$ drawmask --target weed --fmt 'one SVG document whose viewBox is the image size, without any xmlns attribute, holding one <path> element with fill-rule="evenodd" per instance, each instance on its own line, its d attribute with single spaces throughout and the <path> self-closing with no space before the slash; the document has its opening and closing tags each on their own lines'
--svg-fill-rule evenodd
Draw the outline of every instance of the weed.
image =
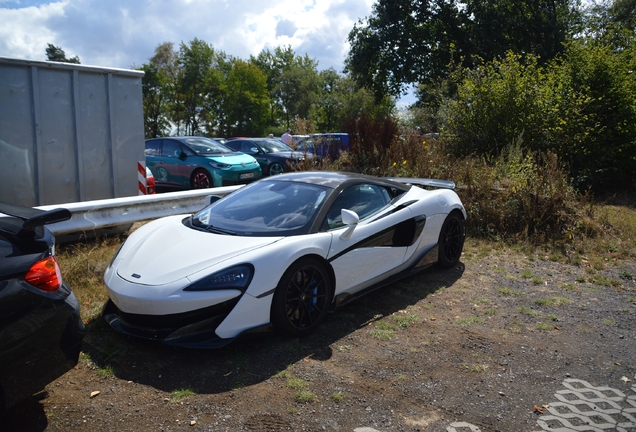
<svg viewBox="0 0 636 432">
<path fill-rule="evenodd" d="M 546 331 L 553 330 L 555 326 L 549 323 L 538 322 L 537 325 L 537 329 L 541 331 Z"/>
<path fill-rule="evenodd" d="M 545 315 L 545 319 L 546 318 L 554 322 L 558 322 L 559 321 L 558 317 L 557 317 L 553 315 L 547 314 L 549 315 Z"/>
<path fill-rule="evenodd" d="M 619 275 L 620 278 L 628 280 L 632 280 L 633 278 L 632 274 L 627 271 L 621 271 Z"/>
<path fill-rule="evenodd" d="M 612 286 L 612 281 L 608 278 L 605 276 L 598 274 L 596 274 L 591 277 L 590 277 L 589 281 L 597 285 L 601 286 L 608 287 Z"/>
<path fill-rule="evenodd" d="M 586 277 L 582 276 L 580 276 L 576 278 L 575 281 L 579 283 L 585 283 L 587 281 Z"/>
<path fill-rule="evenodd" d="M 469 325 L 483 322 L 484 321 L 480 318 L 475 316 L 470 316 L 472 317 L 461 318 L 457 318 L 456 322 L 460 325 L 463 326 L 467 326 Z"/>
<path fill-rule="evenodd" d="M 570 283 L 566 283 L 562 285 L 561 288 L 566 291 L 579 291 L 577 290 L 581 289 L 574 284 Z"/>
<path fill-rule="evenodd" d="M 521 275 L 522 278 L 529 279 L 533 277 L 533 273 L 531 271 L 527 270 L 526 270 L 522 272 Z"/>
<path fill-rule="evenodd" d="M 496 315 L 496 310 L 494 309 L 485 309 L 484 312 L 485 315 L 492 316 Z"/>
<path fill-rule="evenodd" d="M 291 376 L 287 378 L 287 386 L 295 390 L 302 390 L 306 389 L 309 386 L 308 382 L 300 378 L 292 377 Z"/>
<path fill-rule="evenodd" d="M 115 376 L 114 368 L 111 364 L 107 366 L 102 368 L 97 369 L 96 371 L 96 375 L 101 378 L 111 378 Z"/>
<path fill-rule="evenodd" d="M 338 403 L 344 400 L 344 396 L 342 392 L 339 391 L 331 394 L 330 397 L 333 401 L 338 402 Z"/>
<path fill-rule="evenodd" d="M 176 402 L 192 396 L 196 395 L 196 392 L 188 388 L 182 388 L 184 389 L 180 389 L 172 391 L 170 395 L 170 399 L 172 402 Z"/>
<path fill-rule="evenodd" d="M 540 315 L 540 312 L 534 310 L 525 306 L 521 306 L 520 308 L 519 306 L 519 312 L 524 315 L 531 316 L 535 316 Z"/>
<path fill-rule="evenodd" d="M 509 288 L 500 288 L 499 287 L 498 292 L 504 295 L 513 296 L 525 296 L 525 293 L 523 293 L 519 291 L 515 291 Z"/>
<path fill-rule="evenodd" d="M 394 331 L 398 329 L 399 328 L 395 325 L 394 324 L 383 321 L 379 321 L 375 323 L 375 325 L 376 327 L 381 330 L 385 330 Z"/>
<path fill-rule="evenodd" d="M 476 364 L 471 367 L 471 371 L 473 372 L 477 372 L 479 373 L 484 372 L 488 369 L 488 365 L 482 364 Z"/>
<path fill-rule="evenodd" d="M 294 414 L 298 413 L 298 409 L 295 407 L 289 407 L 288 409 L 288 413 L 293 414 Z"/>
<path fill-rule="evenodd" d="M 571 303 L 572 300 L 568 298 L 564 297 L 552 297 L 548 298 L 542 299 L 537 299 L 534 301 L 534 305 L 535 304 L 543 306 L 552 307 L 558 306 L 562 304 L 566 304 Z"/>
<path fill-rule="evenodd" d="M 397 323 L 399 327 L 406 328 L 410 327 L 410 325 L 418 321 L 419 316 L 412 314 L 403 316 L 399 315 L 394 315 L 393 318 Z"/>
<path fill-rule="evenodd" d="M 541 278 L 537 277 L 533 277 L 532 280 L 533 283 L 537 285 L 543 284 L 543 280 Z"/>
<path fill-rule="evenodd" d="M 295 397 L 297 401 L 303 403 L 307 403 L 314 402 L 317 398 L 317 396 L 312 392 L 308 390 L 301 390 L 297 392 Z"/>
<path fill-rule="evenodd" d="M 613 318 L 607 318 L 603 319 L 603 324 L 610 326 L 616 325 L 615 324 L 615 319 Z"/>
<path fill-rule="evenodd" d="M 391 330 L 389 330 L 375 329 L 370 331 L 370 334 L 375 338 L 380 340 L 385 341 L 392 339 L 394 336 L 394 332 Z"/>
<path fill-rule="evenodd" d="M 337 348 L 337 350 L 342 352 L 343 351 L 347 351 L 353 349 L 353 346 L 351 345 L 339 345 Z"/>
</svg>

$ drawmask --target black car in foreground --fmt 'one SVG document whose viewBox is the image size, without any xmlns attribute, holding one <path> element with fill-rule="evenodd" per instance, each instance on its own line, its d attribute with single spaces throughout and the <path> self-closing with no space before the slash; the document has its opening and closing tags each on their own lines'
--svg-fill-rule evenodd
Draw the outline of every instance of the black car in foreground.
<svg viewBox="0 0 636 432">
<path fill-rule="evenodd" d="M 72 215 L 66 208 L 46 211 L 0 202 L 0 411 L 12 406 L 41 390 L 49 383 L 74 367 L 77 363 L 84 333 L 84 325 L 80 318 L 78 302 L 71 288 L 64 283 L 55 254 L 55 241 L 53 235 L 44 225 L 69 219 Z"/>
</svg>

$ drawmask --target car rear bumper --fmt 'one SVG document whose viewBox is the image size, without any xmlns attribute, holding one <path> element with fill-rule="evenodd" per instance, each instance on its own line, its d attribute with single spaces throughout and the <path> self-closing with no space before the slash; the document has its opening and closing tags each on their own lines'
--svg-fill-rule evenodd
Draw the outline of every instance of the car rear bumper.
<svg viewBox="0 0 636 432">
<path fill-rule="evenodd" d="M 0 329 L 0 342 L 3 347 L 0 357 L 0 382 L 4 399 L 4 408 L 9 408 L 24 399 L 41 390 L 48 384 L 70 370 L 77 364 L 85 331 L 84 325 L 80 317 L 78 300 L 70 289 L 66 285 L 62 289 L 69 293 L 67 297 L 55 299 L 48 298 L 23 318 Z"/>
</svg>

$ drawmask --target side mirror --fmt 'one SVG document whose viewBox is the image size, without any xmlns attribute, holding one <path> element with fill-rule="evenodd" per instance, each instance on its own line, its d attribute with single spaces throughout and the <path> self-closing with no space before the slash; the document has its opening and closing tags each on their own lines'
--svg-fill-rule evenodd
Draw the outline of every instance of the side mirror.
<svg viewBox="0 0 636 432">
<path fill-rule="evenodd" d="M 259 151 L 257 147 L 252 147 L 250 150 L 250 151 L 252 154 L 256 154 L 260 152 Z"/>
<path fill-rule="evenodd" d="M 211 195 L 207 197 L 208 201 L 208 205 L 212 204 L 217 201 L 221 199 L 222 197 L 223 196 L 215 195 Z"/>
<path fill-rule="evenodd" d="M 182 161 L 184 161 L 187 157 L 186 153 L 181 151 L 178 156 L 178 158 Z"/>
<path fill-rule="evenodd" d="M 351 236 L 357 225 L 359 221 L 359 216 L 353 211 L 346 209 L 341 209 L 341 217 L 342 221 L 347 227 L 347 229 L 340 237 L 341 240 L 348 240 Z"/>
</svg>

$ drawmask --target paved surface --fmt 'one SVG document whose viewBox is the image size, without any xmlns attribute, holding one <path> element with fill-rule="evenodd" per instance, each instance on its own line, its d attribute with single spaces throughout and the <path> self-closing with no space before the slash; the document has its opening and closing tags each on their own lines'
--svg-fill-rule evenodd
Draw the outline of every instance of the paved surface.
<svg viewBox="0 0 636 432">
<path fill-rule="evenodd" d="M 636 378 L 623 377 L 626 384 L 632 383 L 630 390 L 625 393 L 621 390 L 609 387 L 596 387 L 586 381 L 575 379 L 567 379 L 563 381 L 564 390 L 560 390 L 554 396 L 558 400 L 538 408 L 542 412 L 536 423 L 541 428 L 533 432 L 549 431 L 554 432 L 636 432 L 636 384 L 632 384 Z M 453 422 L 446 428 L 446 432 L 482 432 L 479 427 L 465 422 Z M 371 428 L 356 428 L 353 432 L 381 432 Z"/>
</svg>

